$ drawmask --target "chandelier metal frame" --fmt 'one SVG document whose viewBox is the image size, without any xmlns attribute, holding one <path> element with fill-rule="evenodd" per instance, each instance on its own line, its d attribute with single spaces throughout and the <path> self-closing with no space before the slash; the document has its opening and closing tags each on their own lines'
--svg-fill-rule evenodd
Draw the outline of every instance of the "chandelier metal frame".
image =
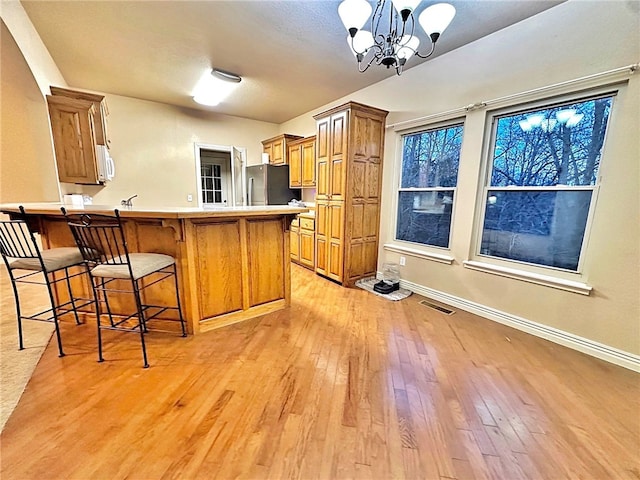
<svg viewBox="0 0 640 480">
<path fill-rule="evenodd" d="M 448 4 L 436 4 L 421 13 L 420 22 L 424 29 L 423 16 L 434 7 L 447 8 L 453 11 L 449 19 L 445 21 L 441 27 L 435 27 L 441 31 L 426 32 L 430 40 L 430 50 L 426 53 L 419 53 L 419 39 L 414 35 L 416 21 L 413 8 L 403 8 L 398 12 L 396 1 L 378 0 L 370 19 L 370 32 L 351 26 L 343 17 L 343 22 L 349 33 L 347 41 L 358 62 L 358 69 L 361 74 L 367 71 L 371 65 L 376 64 L 395 69 L 397 75 L 401 74 L 408 59 L 414 55 L 425 60 L 435 53 L 436 42 L 455 14 L 455 8 Z M 385 5 L 389 8 L 388 19 L 388 31 L 384 28 L 387 24 L 383 21 Z M 356 38 L 357 35 L 363 35 L 361 39 Z M 346 3 L 354 0 L 346 0 L 341 3 Z M 412 2 L 417 5 L 420 0 Z"/>
</svg>

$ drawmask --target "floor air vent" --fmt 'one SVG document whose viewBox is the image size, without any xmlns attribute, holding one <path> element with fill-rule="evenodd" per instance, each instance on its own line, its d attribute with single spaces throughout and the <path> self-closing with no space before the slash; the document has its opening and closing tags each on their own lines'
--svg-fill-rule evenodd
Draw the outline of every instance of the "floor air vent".
<svg viewBox="0 0 640 480">
<path fill-rule="evenodd" d="M 418 302 L 422 305 L 436 310 L 447 315 L 451 315 L 455 313 L 455 311 L 445 307 L 430 302 L 425 300 L 424 300 L 420 302 Z"/>
</svg>

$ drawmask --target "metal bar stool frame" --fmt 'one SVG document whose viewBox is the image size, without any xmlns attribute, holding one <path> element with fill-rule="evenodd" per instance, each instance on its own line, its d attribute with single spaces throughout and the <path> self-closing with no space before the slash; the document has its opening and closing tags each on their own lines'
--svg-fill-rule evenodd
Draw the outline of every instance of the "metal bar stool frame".
<svg viewBox="0 0 640 480">
<path fill-rule="evenodd" d="M 130 332 L 139 332 L 144 364 L 144 369 L 149 367 L 144 334 L 148 332 L 147 323 L 169 310 L 177 310 L 183 338 L 187 336 L 186 325 L 182 312 L 175 259 L 167 255 L 155 253 L 130 253 L 128 247 L 119 210 L 114 209 L 114 215 L 80 214 L 70 215 L 63 206 L 62 211 L 66 218 L 77 245 L 83 256 L 91 284 L 96 310 L 99 362 L 103 362 L 102 330 L 110 330 Z M 144 304 L 142 300 L 142 290 L 173 276 L 176 295 L 176 306 Z M 134 295 L 136 311 L 126 316 L 113 314 L 109 302 L 108 293 L 126 293 Z M 131 281 L 131 289 L 111 287 L 114 282 Z M 151 266 L 141 268 L 146 261 L 157 261 L 158 268 Z M 108 317 L 108 323 L 102 323 L 101 316 L 105 311 Z M 152 281 L 148 281 L 151 275 L 156 276 Z M 157 310 L 151 314 L 147 314 L 153 309 Z M 177 321 L 169 319 L 159 319 L 167 321 Z M 138 322 L 131 322 L 135 317 Z"/>
<path fill-rule="evenodd" d="M 65 314 L 74 313 L 76 325 L 81 325 L 78 313 L 78 309 L 94 304 L 93 300 L 75 297 L 71 285 L 71 279 L 78 276 L 85 275 L 84 261 L 80 254 L 66 247 L 47 249 L 41 249 L 38 245 L 36 238 L 28 223 L 25 208 L 19 205 L 20 215 L 16 214 L 12 220 L 0 220 L 0 251 L 10 279 L 15 299 L 19 344 L 19 350 L 25 349 L 22 324 L 22 320 L 34 320 L 44 322 L 54 323 L 59 353 L 59 357 L 65 356 L 63 348 L 59 322 L 59 317 Z M 50 307 L 33 314 L 24 315 L 20 303 L 19 284 L 34 284 L 46 286 L 49 299 Z M 54 291 L 54 287 L 57 283 L 65 281 L 70 300 L 58 304 Z M 69 268 L 78 267 L 82 270 L 75 273 L 70 273 Z M 51 257 L 62 252 L 57 261 L 50 262 Z M 64 277 L 56 279 L 56 273 L 63 273 Z M 15 271 L 24 271 L 29 273 L 16 274 Z M 37 278 L 42 274 L 42 279 Z"/>
</svg>

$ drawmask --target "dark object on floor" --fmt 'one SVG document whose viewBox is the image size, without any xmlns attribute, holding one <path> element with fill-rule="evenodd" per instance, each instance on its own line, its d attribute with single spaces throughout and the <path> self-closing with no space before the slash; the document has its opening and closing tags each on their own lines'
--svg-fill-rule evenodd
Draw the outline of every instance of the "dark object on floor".
<svg viewBox="0 0 640 480">
<path fill-rule="evenodd" d="M 388 294 L 399 289 L 399 282 L 393 283 L 391 284 L 384 281 L 380 281 L 373 286 L 374 291 L 380 293 L 384 294 Z"/>
</svg>

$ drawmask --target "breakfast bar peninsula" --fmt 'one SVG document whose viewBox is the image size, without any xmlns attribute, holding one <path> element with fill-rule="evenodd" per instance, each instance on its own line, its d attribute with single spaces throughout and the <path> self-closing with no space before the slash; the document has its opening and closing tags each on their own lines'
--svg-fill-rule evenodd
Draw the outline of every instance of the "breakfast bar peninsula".
<svg viewBox="0 0 640 480">
<path fill-rule="evenodd" d="M 162 253 L 176 257 L 181 299 L 190 334 L 196 334 L 252 318 L 284 308 L 290 304 L 290 277 L 289 226 L 294 215 L 307 211 L 305 208 L 284 206 L 197 208 L 150 208 L 91 205 L 77 207 L 55 203 L 23 203 L 31 227 L 40 233 L 44 247 L 49 248 L 74 245 L 72 234 L 61 211 L 62 205 L 70 213 L 102 214 L 113 215 L 115 208 L 119 209 L 123 222 L 129 250 L 133 252 Z M 153 285 L 146 294 L 157 303 L 171 303 L 174 293 Z M 19 213 L 19 204 L 2 204 L 0 210 L 9 215 Z M 89 285 L 83 287 L 89 296 Z"/>
</svg>

